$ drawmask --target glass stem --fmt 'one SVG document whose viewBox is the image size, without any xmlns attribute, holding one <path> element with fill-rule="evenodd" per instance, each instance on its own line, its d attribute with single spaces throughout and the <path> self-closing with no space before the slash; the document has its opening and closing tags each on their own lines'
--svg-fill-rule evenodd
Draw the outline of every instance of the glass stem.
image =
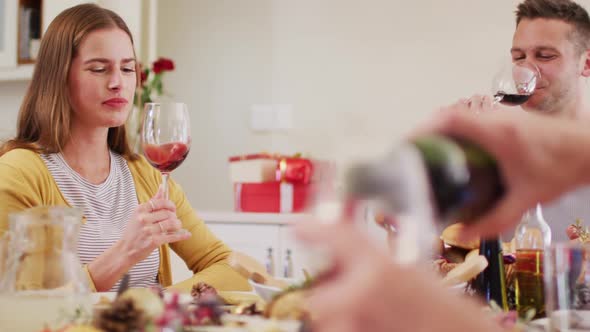
<svg viewBox="0 0 590 332">
<path fill-rule="evenodd" d="M 164 195 L 164 199 L 168 200 L 169 199 L 168 180 L 170 176 L 170 174 L 166 172 L 162 172 L 162 185 L 161 187 L 163 191 Z"/>
</svg>

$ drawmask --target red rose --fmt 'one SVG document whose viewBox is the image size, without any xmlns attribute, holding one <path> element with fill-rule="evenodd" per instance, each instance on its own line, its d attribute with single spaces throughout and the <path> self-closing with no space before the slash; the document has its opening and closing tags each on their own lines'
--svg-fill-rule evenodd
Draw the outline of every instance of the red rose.
<svg viewBox="0 0 590 332">
<path fill-rule="evenodd" d="M 148 75 L 147 70 L 142 70 L 140 73 L 140 84 L 142 87 L 147 79 Z"/>
<path fill-rule="evenodd" d="M 153 71 L 156 75 L 157 74 L 164 71 L 170 71 L 174 70 L 174 62 L 170 59 L 161 57 L 153 63 Z"/>
</svg>

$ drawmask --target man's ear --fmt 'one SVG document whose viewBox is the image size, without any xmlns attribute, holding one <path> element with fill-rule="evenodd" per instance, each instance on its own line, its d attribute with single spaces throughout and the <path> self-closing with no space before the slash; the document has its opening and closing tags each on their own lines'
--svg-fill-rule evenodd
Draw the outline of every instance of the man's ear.
<svg viewBox="0 0 590 332">
<path fill-rule="evenodd" d="M 582 57 L 581 61 L 583 61 L 583 67 L 581 73 L 582 76 L 585 77 L 590 77 L 590 49 L 588 49 L 582 53 Z"/>
</svg>

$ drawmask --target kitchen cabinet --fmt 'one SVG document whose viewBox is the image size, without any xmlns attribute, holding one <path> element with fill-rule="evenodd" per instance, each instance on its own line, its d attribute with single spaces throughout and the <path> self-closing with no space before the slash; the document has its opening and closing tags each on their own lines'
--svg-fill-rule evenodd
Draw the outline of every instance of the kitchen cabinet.
<svg viewBox="0 0 590 332">
<path fill-rule="evenodd" d="M 211 231 L 235 251 L 238 251 L 247 254 L 266 266 L 270 262 L 268 258 L 269 250 L 272 256 L 272 265 L 274 265 L 275 275 L 280 269 L 279 258 L 281 253 L 280 232 L 280 225 L 266 224 L 235 223 L 215 222 L 207 221 L 207 225 Z"/>
<path fill-rule="evenodd" d="M 285 269 L 288 265 L 286 258 L 288 252 L 290 252 L 292 268 L 292 277 L 304 280 L 303 268 L 313 273 L 313 267 L 320 263 L 320 257 L 314 257 L 313 253 L 304 249 L 292 234 L 292 224 L 305 220 L 309 220 L 310 216 L 306 214 L 258 213 L 214 212 L 200 212 L 199 215 L 214 234 L 228 245 L 232 250 L 242 252 L 251 256 L 265 266 L 268 262 L 268 248 L 272 249 L 272 258 L 275 268 L 274 277 L 285 277 Z M 359 231 L 365 231 L 373 239 L 373 243 L 385 249 L 387 244 L 385 232 L 373 222 L 374 218 L 372 209 L 367 208 L 360 217 L 366 222 L 359 223 Z M 172 252 L 171 259 L 172 265 L 173 281 L 178 282 L 189 278 L 192 274 L 181 259 Z"/>
<path fill-rule="evenodd" d="M 292 231 L 292 227 L 288 225 L 281 225 L 279 229 L 280 256 L 279 259 L 281 263 L 279 264 L 281 269 L 277 275 L 279 277 L 293 277 L 299 279 L 304 279 L 305 277 L 303 271 L 305 269 L 311 273 L 309 257 L 309 252 L 305 250 L 300 243 L 296 240 Z M 288 263 L 287 256 L 289 256 L 290 264 Z"/>
<path fill-rule="evenodd" d="M 306 266 L 302 251 L 298 246 L 291 234 L 291 224 L 308 217 L 304 214 L 247 213 L 219 212 L 204 212 L 199 214 L 212 232 L 229 246 L 232 250 L 241 252 L 253 257 L 264 265 L 269 264 L 268 249 L 271 249 L 274 268 L 274 277 L 284 277 L 285 268 L 287 267 L 286 258 L 288 249 L 291 256 L 293 273 L 291 277 L 303 279 L 302 269 Z M 181 259 L 172 252 L 172 259 L 173 281 L 177 282 L 190 277 L 191 273 Z"/>
</svg>

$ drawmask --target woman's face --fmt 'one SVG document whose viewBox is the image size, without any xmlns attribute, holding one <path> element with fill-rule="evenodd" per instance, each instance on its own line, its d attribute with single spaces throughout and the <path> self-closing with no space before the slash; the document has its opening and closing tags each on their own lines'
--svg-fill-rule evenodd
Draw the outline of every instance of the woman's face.
<svg viewBox="0 0 590 332">
<path fill-rule="evenodd" d="M 123 30 L 116 28 L 97 30 L 88 34 L 79 46 L 78 53 L 72 61 L 69 74 L 69 91 L 71 103 L 73 108 L 72 125 L 81 125 L 85 127 L 101 127 L 106 128 L 117 127 L 125 123 L 133 103 L 133 99 L 136 83 L 136 75 L 135 68 L 136 62 L 132 44 L 130 38 Z"/>
</svg>

